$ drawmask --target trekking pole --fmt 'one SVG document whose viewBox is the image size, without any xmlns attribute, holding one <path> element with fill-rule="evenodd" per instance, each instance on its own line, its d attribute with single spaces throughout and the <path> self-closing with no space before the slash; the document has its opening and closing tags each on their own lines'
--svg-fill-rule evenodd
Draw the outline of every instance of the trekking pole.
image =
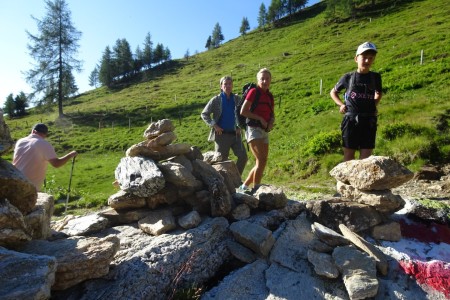
<svg viewBox="0 0 450 300">
<path fill-rule="evenodd" d="M 65 208 L 64 215 L 66 215 L 68 203 L 70 195 L 71 185 L 73 171 L 75 159 L 75 157 L 73 157 L 72 160 L 71 170 L 70 174 L 69 183 L 67 194 L 65 205 Z"/>
</svg>

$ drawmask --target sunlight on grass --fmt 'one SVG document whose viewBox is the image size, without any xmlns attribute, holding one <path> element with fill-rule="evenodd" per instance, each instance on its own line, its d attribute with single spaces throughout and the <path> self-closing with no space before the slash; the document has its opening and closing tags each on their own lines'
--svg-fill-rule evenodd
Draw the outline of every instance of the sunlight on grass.
<svg viewBox="0 0 450 300">
<path fill-rule="evenodd" d="M 29 115 L 20 119 L 6 120 L 14 140 L 28 135 L 33 124 L 39 122 L 48 123 L 51 134 L 50 139 L 59 156 L 73 150 L 80 151 L 74 166 L 70 198 L 71 209 L 101 207 L 110 195 L 116 192 L 112 185 L 115 169 L 128 148 L 144 139 L 142 134 L 150 123 L 164 118 L 171 119 L 175 125 L 176 143 L 188 143 L 198 147 L 203 153 L 214 148 L 213 144 L 207 141 L 209 129 L 200 118 L 200 112 L 211 97 L 219 92 L 218 79 L 226 74 L 234 76 L 234 91 L 241 93 L 241 87 L 247 82 L 255 82 L 258 69 L 268 66 L 273 76 L 271 90 L 275 98 L 276 125 L 270 136 L 269 159 L 263 182 L 283 186 L 303 197 L 305 192 L 331 191 L 335 183 L 328 173 L 334 166 L 342 161 L 342 150 L 339 143 L 339 128 L 342 117 L 328 94 L 342 74 L 355 69 L 354 52 L 359 43 L 368 40 L 373 41 L 380 50 L 372 69 L 382 74 L 384 95 L 379 106 L 379 125 L 375 155 L 392 156 L 415 171 L 426 163 L 440 163 L 450 161 L 450 115 L 450 62 L 448 58 L 450 51 L 450 24 L 447 20 L 450 10 L 450 6 L 439 0 L 397 2 L 394 8 L 389 1 L 377 11 L 338 23 L 326 23 L 323 10 L 306 11 L 278 26 L 263 30 L 256 30 L 226 43 L 215 49 L 194 55 L 188 60 L 178 60 L 157 66 L 136 76 L 129 85 L 112 90 L 103 87 L 88 92 L 68 101 L 63 109 L 68 118 L 57 120 L 57 109 L 44 108 L 31 110 Z M 66 198 L 71 168 L 69 163 L 58 169 L 49 167 L 47 175 L 48 187 L 60 200 Z M 247 175 L 255 161 L 249 151 L 249 161 L 242 177 Z M 425 60 L 420 64 L 420 55 L 423 50 Z M 11 153 L 3 157 L 11 161 Z M 383 135 L 387 129 L 392 135 Z"/>
</svg>

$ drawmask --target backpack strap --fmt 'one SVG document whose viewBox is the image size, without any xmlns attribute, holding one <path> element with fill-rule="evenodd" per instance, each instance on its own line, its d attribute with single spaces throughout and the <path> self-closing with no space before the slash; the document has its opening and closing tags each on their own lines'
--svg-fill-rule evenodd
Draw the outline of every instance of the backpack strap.
<svg viewBox="0 0 450 300">
<path fill-rule="evenodd" d="M 251 105 L 250 110 L 252 113 L 255 110 L 258 104 L 260 96 L 260 92 L 258 88 L 255 88 L 256 90 L 255 98 Z"/>
<path fill-rule="evenodd" d="M 344 96 L 345 98 L 346 101 L 350 95 L 351 91 L 353 90 L 353 86 L 356 79 L 356 71 L 352 71 L 354 72 L 350 72 L 350 78 L 348 88 L 347 88 Z M 369 87 L 374 90 L 376 89 L 376 77 L 372 71 L 369 71 L 370 81 L 370 85 Z"/>
<path fill-rule="evenodd" d="M 353 87 L 356 77 L 356 71 L 352 71 L 354 72 L 350 72 L 350 78 L 348 87 L 344 95 L 344 100 L 347 100 L 350 96 L 351 90 L 352 92 Z"/>
</svg>

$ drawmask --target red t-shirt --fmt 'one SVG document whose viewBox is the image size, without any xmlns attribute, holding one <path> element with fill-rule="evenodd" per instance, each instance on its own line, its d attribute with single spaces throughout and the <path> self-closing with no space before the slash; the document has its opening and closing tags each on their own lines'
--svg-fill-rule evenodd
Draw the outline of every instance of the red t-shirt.
<svg viewBox="0 0 450 300">
<path fill-rule="evenodd" d="M 265 93 L 262 89 L 258 88 L 252 88 L 248 93 L 245 100 L 249 101 L 249 102 L 253 103 L 254 100 L 256 95 L 256 89 L 259 89 L 259 98 L 258 103 L 256 107 L 253 112 L 254 113 L 260 116 L 268 123 L 273 115 L 274 100 L 272 95 L 268 89 Z"/>
</svg>

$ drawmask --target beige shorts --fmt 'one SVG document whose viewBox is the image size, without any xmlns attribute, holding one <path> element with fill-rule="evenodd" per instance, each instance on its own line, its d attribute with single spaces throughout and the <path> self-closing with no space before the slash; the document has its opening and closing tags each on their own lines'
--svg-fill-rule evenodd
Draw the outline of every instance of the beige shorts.
<svg viewBox="0 0 450 300">
<path fill-rule="evenodd" d="M 249 142 L 256 139 L 262 139 L 264 143 L 268 144 L 269 142 L 269 135 L 266 131 L 259 127 L 254 127 L 248 126 L 246 130 L 246 134 L 245 134 L 247 142 Z"/>
</svg>

